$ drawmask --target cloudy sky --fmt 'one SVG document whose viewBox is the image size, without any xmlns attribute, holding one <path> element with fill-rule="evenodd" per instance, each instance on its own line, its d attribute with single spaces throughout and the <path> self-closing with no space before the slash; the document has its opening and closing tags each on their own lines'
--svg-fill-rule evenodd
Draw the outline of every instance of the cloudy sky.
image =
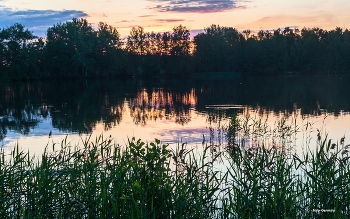
<svg viewBox="0 0 350 219">
<path fill-rule="evenodd" d="M 142 26 L 148 31 L 162 32 L 171 31 L 173 27 L 181 24 L 192 30 L 192 36 L 211 24 L 218 24 L 222 26 L 234 27 L 240 31 L 247 29 L 254 31 L 265 30 L 271 30 L 288 26 L 301 28 L 306 27 L 318 27 L 326 29 L 333 29 L 338 26 L 344 28 L 350 28 L 350 0 L 342 0 L 323 1 L 317 0 L 244 0 L 58 0 L 0 0 L 0 29 L 18 22 L 23 24 L 36 35 L 44 37 L 47 28 L 57 23 L 70 20 L 74 17 L 84 17 L 95 26 L 101 21 L 116 27 L 123 37 L 128 35 L 131 28 L 135 26 Z"/>
</svg>

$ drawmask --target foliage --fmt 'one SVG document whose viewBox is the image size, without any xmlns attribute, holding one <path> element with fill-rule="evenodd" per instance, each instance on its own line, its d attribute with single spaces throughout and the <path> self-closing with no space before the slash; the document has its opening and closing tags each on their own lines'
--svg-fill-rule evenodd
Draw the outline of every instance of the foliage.
<svg viewBox="0 0 350 219">
<path fill-rule="evenodd" d="M 104 23 L 100 23 L 97 30 L 93 29 L 86 19 L 74 19 L 63 24 L 57 24 L 47 30 L 47 40 L 45 54 L 46 62 L 46 71 L 50 73 L 52 77 L 81 77 L 107 75 L 116 75 L 121 68 L 124 55 L 120 49 L 120 37 L 118 31 L 114 28 Z"/>
<path fill-rule="evenodd" d="M 0 59 L 1 65 L 0 67 L 1 73 L 0 77 L 7 78 L 21 79 L 34 78 L 38 77 L 39 73 L 39 69 L 38 65 L 40 61 L 40 51 L 43 45 L 42 43 L 42 39 L 40 39 L 36 42 L 32 41 L 37 38 L 27 29 L 23 29 L 26 28 L 22 25 L 17 23 L 7 28 L 3 28 L 0 32 Z"/>
<path fill-rule="evenodd" d="M 167 145 L 160 145 L 160 141 L 156 139 L 155 143 L 146 144 L 139 140 L 131 139 L 126 148 L 111 144 L 112 138 L 103 139 L 100 135 L 95 142 L 91 142 L 87 139 L 83 141 L 84 149 L 72 148 L 63 140 L 59 151 L 54 151 L 55 143 L 52 144 L 53 152 L 48 153 L 48 148 L 38 161 L 26 154 L 15 149 L 9 158 L 2 150 L 0 160 L 0 215 L 4 218 L 103 218 L 181 218 L 185 217 L 194 218 L 207 218 L 213 213 L 215 201 L 214 194 L 217 184 L 214 177 L 210 180 L 200 177 L 200 173 L 209 174 L 213 177 L 211 168 L 202 167 L 195 163 L 190 166 L 185 161 L 185 155 L 190 152 L 170 151 Z M 184 169 L 170 169 L 170 162 L 173 157 L 182 157 L 178 161 Z"/>
<path fill-rule="evenodd" d="M 86 19 L 73 18 L 70 22 L 55 24 L 47 30 L 47 40 L 38 39 L 21 24 L 16 24 L 0 31 L 0 56 L 2 64 L 0 68 L 2 78 L 19 79 L 19 80 L 44 77 L 64 77 L 121 76 L 141 75 L 147 77 L 153 77 L 161 75 L 171 75 L 186 76 L 194 72 L 238 72 L 246 74 L 280 74 L 284 72 L 291 72 L 348 73 L 350 69 L 350 34 L 348 29 L 337 28 L 329 31 L 318 28 L 293 29 L 289 27 L 272 31 L 260 31 L 255 35 L 249 30 L 239 31 L 231 27 L 226 27 L 214 24 L 204 29 L 204 33 L 200 33 L 191 40 L 189 29 L 181 25 L 174 27 L 172 31 L 163 33 L 147 32 L 141 26 L 133 27 L 123 43 L 116 28 L 101 22 L 95 30 Z"/>
<path fill-rule="evenodd" d="M 282 147 L 247 147 L 235 139 L 240 131 L 249 135 L 264 132 L 265 126 L 257 123 L 247 126 L 248 120 L 240 120 L 233 115 L 226 132 L 231 138 L 224 151 L 210 156 L 211 146 L 205 147 L 201 155 L 196 155 L 183 144 L 174 150 L 156 140 L 148 144 L 133 138 L 124 146 L 113 144 L 111 136 L 105 139 L 101 136 L 90 142 L 90 137 L 82 141 L 83 147 L 76 146 L 72 148 L 64 138 L 58 151 L 56 143 L 52 143 L 52 152 L 49 152 L 48 145 L 41 157 L 36 158 L 18 150 L 18 145 L 8 156 L 3 149 L 0 154 L 0 215 L 4 218 L 120 218 L 282 218 L 348 218 L 350 202 L 349 145 L 345 145 L 345 137 L 336 142 L 318 137 L 317 142 L 318 147 L 314 150 L 308 149 L 304 155 L 291 154 Z M 284 136 L 290 131 L 281 120 L 279 135 Z M 218 169 L 215 165 L 225 161 L 225 166 Z"/>
<path fill-rule="evenodd" d="M 252 35 L 249 29 L 240 33 L 233 28 L 216 25 L 212 25 L 205 29 L 204 33 L 197 35 L 194 39 L 194 43 L 196 47 L 194 55 L 196 66 L 196 71 L 203 72 L 210 72 L 225 71 L 260 74 L 279 74 L 288 71 L 331 73 L 338 72 L 349 72 L 348 60 L 349 48 L 349 30 L 343 30 L 338 27 L 334 30 L 329 31 L 318 28 L 304 28 L 300 30 L 287 27 L 282 30 L 278 29 L 272 32 L 260 30 L 256 35 Z"/>
<path fill-rule="evenodd" d="M 189 59 L 191 44 L 189 30 L 185 27 L 181 25 L 174 27 L 172 33 L 167 32 L 161 33 L 147 32 L 141 27 L 133 27 L 131 30 L 126 42 L 126 49 L 129 53 L 129 61 L 128 66 L 134 66 L 130 71 L 135 75 L 156 76 L 162 74 L 165 72 L 170 75 L 175 74 L 184 74 L 189 73 L 188 67 L 190 67 L 189 63 L 185 63 Z"/>
</svg>

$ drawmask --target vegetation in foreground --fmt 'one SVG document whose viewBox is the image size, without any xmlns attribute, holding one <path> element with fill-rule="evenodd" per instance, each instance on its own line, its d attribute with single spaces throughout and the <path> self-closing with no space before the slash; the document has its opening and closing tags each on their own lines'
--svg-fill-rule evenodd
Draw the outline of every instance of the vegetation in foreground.
<svg viewBox="0 0 350 219">
<path fill-rule="evenodd" d="M 0 78 L 20 80 L 43 78 L 72 78 L 95 77 L 108 77 L 112 76 L 127 77 L 134 75 L 140 75 L 148 77 L 161 76 L 186 76 L 192 73 L 215 72 L 226 72 L 248 74 L 279 74 L 283 72 L 289 72 L 350 73 L 350 30 L 338 27 L 330 31 L 317 28 L 292 29 L 288 27 L 271 31 L 260 31 L 253 35 L 250 30 L 240 32 L 234 28 L 214 25 L 204 28 L 204 32 L 191 39 L 189 29 L 181 25 L 174 27 L 172 31 L 163 33 L 147 32 L 141 27 L 133 27 L 125 39 L 121 38 L 117 29 L 105 23 L 101 22 L 95 30 L 86 19 L 79 19 L 73 18 L 70 22 L 55 24 L 47 30 L 47 39 L 40 39 L 22 25 L 17 23 L 9 27 L 0 29 Z"/>
<path fill-rule="evenodd" d="M 345 145 L 343 137 L 337 144 L 318 135 L 316 150 L 310 150 L 303 156 L 287 153 L 276 147 L 245 147 L 243 143 L 235 141 L 235 134 L 241 128 L 234 116 L 226 130 L 229 140 L 223 152 L 214 156 L 210 156 L 210 147 L 205 147 L 201 156 L 196 155 L 193 150 L 186 149 L 185 145 L 179 145 L 176 150 L 162 144 L 156 139 L 154 143 L 145 143 L 140 140 L 131 139 L 125 147 L 113 144 L 111 136 L 105 139 L 101 136 L 94 141 L 84 140 L 84 148 L 72 147 L 63 139 L 59 150 L 55 150 L 56 144 L 52 144 L 53 152 L 44 151 L 40 159 L 31 158 L 29 153 L 19 152 L 17 147 L 9 156 L 2 150 L 0 158 L 0 218 L 350 218 L 350 182 L 349 145 Z M 225 167 L 218 169 L 219 162 L 223 162 Z"/>
</svg>

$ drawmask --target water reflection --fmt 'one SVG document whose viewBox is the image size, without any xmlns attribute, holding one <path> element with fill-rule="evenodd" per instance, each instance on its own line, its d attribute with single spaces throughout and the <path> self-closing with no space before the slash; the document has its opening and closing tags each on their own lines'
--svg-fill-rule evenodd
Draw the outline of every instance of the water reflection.
<svg viewBox="0 0 350 219">
<path fill-rule="evenodd" d="M 122 133 L 130 135 L 131 129 L 140 133 L 144 130 L 133 128 L 139 126 L 145 130 L 151 130 L 148 135 L 158 135 L 167 139 L 188 133 L 197 133 L 194 135 L 190 134 L 192 139 L 199 142 L 203 134 L 211 135 L 210 127 L 228 121 L 232 114 L 236 114 L 243 117 L 252 117 L 269 118 L 276 121 L 282 117 L 287 118 L 297 118 L 301 121 L 308 116 L 315 117 L 328 114 L 335 121 L 338 117 L 347 118 L 350 107 L 350 91 L 347 87 L 350 81 L 349 76 L 310 77 L 312 76 L 282 77 L 278 76 L 264 77 L 241 77 L 233 80 L 167 80 L 163 79 L 147 81 L 138 79 L 126 80 L 95 80 L 89 81 L 81 80 L 29 82 L 9 82 L 0 84 L 0 140 L 7 139 L 10 133 L 29 136 L 36 130 L 41 130 L 43 135 L 47 135 L 51 129 L 64 133 L 85 134 L 101 131 L 98 127 L 103 126 L 102 131 L 112 131 L 116 126 L 125 128 Z M 225 141 L 224 137 L 214 140 L 220 142 Z"/>
<path fill-rule="evenodd" d="M 4 85 L 1 90 L 0 116 L 0 123 L 1 121 L 0 130 L 0 140 L 2 140 L 6 135 L 8 131 L 12 131 L 26 135 L 33 129 L 35 128 L 42 118 L 46 118 L 48 116 L 47 112 L 43 111 L 38 108 L 33 107 L 33 102 L 37 101 L 29 98 L 33 92 L 33 88 L 30 85 L 22 86 L 18 89 L 13 89 L 13 87 L 9 85 Z"/>
<path fill-rule="evenodd" d="M 130 115 L 137 126 L 138 124 L 145 125 L 148 120 L 152 120 L 157 121 L 157 119 L 164 119 L 169 120 L 174 118 L 176 123 L 183 125 L 191 121 L 190 109 L 194 109 L 196 102 L 196 97 L 195 90 L 193 87 L 190 92 L 178 93 L 168 90 L 161 88 L 154 88 L 149 93 L 145 87 L 137 93 L 136 98 L 131 98 L 128 100 L 130 109 Z"/>
</svg>

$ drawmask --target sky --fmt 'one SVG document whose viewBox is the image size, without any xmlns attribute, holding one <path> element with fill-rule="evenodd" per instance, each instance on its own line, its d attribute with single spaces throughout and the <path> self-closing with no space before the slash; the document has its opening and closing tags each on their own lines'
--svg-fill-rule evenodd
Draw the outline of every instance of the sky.
<svg viewBox="0 0 350 219">
<path fill-rule="evenodd" d="M 58 0 L 0 0 L 0 28 L 5 28 L 16 23 L 21 23 L 38 37 L 46 37 L 47 28 L 59 23 L 63 23 L 70 20 L 74 17 L 87 19 L 95 27 L 101 21 L 117 28 L 122 37 L 127 37 L 132 27 L 142 26 L 147 31 L 162 32 L 171 31 L 173 27 L 182 24 L 191 30 L 191 38 L 213 23 L 222 26 L 234 27 L 239 31 L 250 29 L 253 33 L 262 30 L 273 30 L 279 28 L 289 27 L 302 29 L 304 27 L 317 27 L 329 30 L 339 27 L 350 29 L 350 0 L 342 0 L 323 1 L 317 0 L 244 0 Z"/>
</svg>

